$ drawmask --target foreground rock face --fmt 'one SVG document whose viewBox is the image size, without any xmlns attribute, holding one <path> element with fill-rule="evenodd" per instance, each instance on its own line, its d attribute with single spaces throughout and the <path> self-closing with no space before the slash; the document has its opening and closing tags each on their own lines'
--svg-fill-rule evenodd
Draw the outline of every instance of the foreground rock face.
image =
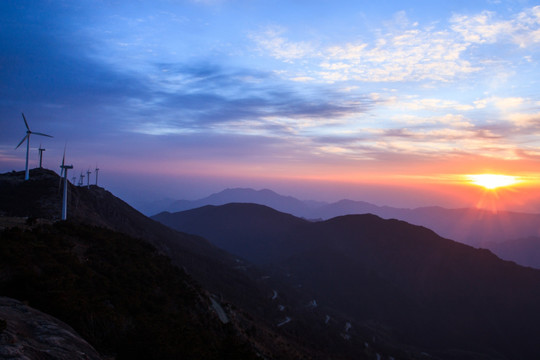
<svg viewBox="0 0 540 360">
<path fill-rule="evenodd" d="M 17 300 L 5 297 L 0 297 L 0 359 L 22 359 L 26 360 L 39 359 L 77 359 L 100 360 L 103 358 L 69 326 L 57 319 L 25 305 Z"/>
</svg>

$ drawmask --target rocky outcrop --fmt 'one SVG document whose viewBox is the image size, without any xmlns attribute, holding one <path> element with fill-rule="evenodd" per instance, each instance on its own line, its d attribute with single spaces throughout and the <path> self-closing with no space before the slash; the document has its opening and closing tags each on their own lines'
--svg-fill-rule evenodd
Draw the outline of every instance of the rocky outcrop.
<svg viewBox="0 0 540 360">
<path fill-rule="evenodd" d="M 95 349 L 77 334 L 70 326 L 51 316 L 25 305 L 19 301 L 5 297 L 0 297 L 0 359 L 22 359 L 26 360 L 41 359 L 76 359 L 99 360 L 103 359 Z"/>
</svg>

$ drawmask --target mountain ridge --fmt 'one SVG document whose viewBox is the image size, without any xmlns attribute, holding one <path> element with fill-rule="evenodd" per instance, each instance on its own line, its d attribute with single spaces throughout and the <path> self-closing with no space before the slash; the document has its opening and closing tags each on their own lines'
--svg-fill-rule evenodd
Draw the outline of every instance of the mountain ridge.
<svg viewBox="0 0 540 360">
<path fill-rule="evenodd" d="M 326 220 L 338 216 L 353 214 L 371 213 L 386 219 L 394 218 L 430 228 L 443 237 L 452 239 L 468 245 L 490 249 L 505 259 L 515 261 L 526 266 L 540 266 L 540 254 L 531 258 L 531 245 L 517 240 L 529 237 L 540 237 L 540 214 L 532 214 L 504 211 L 495 213 L 486 210 L 469 208 L 448 209 L 438 206 L 428 206 L 411 209 L 376 205 L 363 201 L 343 199 L 333 203 L 302 201 L 289 196 L 280 195 L 270 190 L 258 190 L 240 188 L 225 190 L 196 201 L 183 201 L 181 209 L 168 208 L 167 212 L 173 212 L 187 210 L 206 205 L 222 205 L 229 202 L 255 203 L 268 206 L 276 210 L 307 219 Z M 514 244 L 513 248 L 496 244 L 503 242 Z M 260 191 L 264 193 L 266 197 L 259 196 Z M 267 196 L 272 196 L 271 202 Z M 294 206 L 287 206 L 290 202 Z"/>
<path fill-rule="evenodd" d="M 384 219 L 372 214 L 339 216 L 325 221 L 310 222 L 299 218 L 294 222 L 299 226 L 286 226 L 279 231 L 273 228 L 289 215 L 264 206 L 244 203 L 208 207 L 202 212 L 197 209 L 171 214 L 162 213 L 153 218 L 180 230 L 203 235 L 209 240 L 256 263 L 271 264 L 280 269 L 274 275 L 313 294 L 319 304 L 339 309 L 358 324 L 373 321 L 384 324 L 403 341 L 422 347 L 437 343 L 433 352 L 444 358 L 450 355 L 445 351 L 452 347 L 465 351 L 489 354 L 489 358 L 533 358 L 540 355 L 540 347 L 533 344 L 532 336 L 540 335 L 540 271 L 523 267 L 500 259 L 489 250 L 473 248 L 467 245 L 440 237 L 430 229 L 395 219 Z M 499 354 L 491 353 L 489 349 L 496 349 Z M 265 218 L 262 222 L 258 218 L 262 213 Z"/>
</svg>

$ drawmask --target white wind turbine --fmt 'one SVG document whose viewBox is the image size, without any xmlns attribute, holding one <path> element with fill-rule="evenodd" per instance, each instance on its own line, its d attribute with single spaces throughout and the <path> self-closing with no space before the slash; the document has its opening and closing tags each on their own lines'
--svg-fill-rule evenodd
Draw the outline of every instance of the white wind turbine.
<svg viewBox="0 0 540 360">
<path fill-rule="evenodd" d="M 30 135 L 33 134 L 37 135 L 50 137 L 52 138 L 53 136 L 41 133 L 36 132 L 32 132 L 29 128 L 29 126 L 25 117 L 24 113 L 22 113 L 22 115 L 26 128 L 27 128 L 26 135 L 20 142 L 15 149 L 16 149 L 25 141 L 27 142 L 26 161 L 25 180 L 29 180 L 29 171 L 28 164 L 29 156 L 30 144 L 29 146 Z"/>
<path fill-rule="evenodd" d="M 87 171 L 87 187 L 89 190 L 90 182 L 90 176 L 91 172 L 88 168 Z"/>
<path fill-rule="evenodd" d="M 62 215 L 61 219 L 66 221 L 67 217 L 67 190 L 68 186 L 67 177 L 67 173 L 68 169 L 73 169 L 73 165 L 65 165 L 65 148 L 61 167 L 61 178 L 63 174 L 64 180 L 63 198 L 62 207 Z"/>
</svg>

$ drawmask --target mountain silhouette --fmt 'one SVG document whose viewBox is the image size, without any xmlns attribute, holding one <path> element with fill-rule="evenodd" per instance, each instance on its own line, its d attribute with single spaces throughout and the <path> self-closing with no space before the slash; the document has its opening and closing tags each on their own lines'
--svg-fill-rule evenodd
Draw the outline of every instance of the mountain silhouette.
<svg viewBox="0 0 540 360">
<path fill-rule="evenodd" d="M 265 205 L 280 211 L 302 216 L 309 213 L 313 209 L 326 203 L 319 202 L 307 201 L 302 201 L 290 196 L 284 196 L 268 189 L 256 190 L 248 188 L 230 188 L 198 200 L 179 200 L 172 203 L 166 208 L 162 208 L 161 211 L 165 210 L 169 212 L 175 212 L 187 210 L 209 205 L 222 205 L 235 202 L 240 203 L 255 203 Z"/>
<path fill-rule="evenodd" d="M 343 216 L 320 222 L 311 222 L 256 204 L 229 204 L 222 206 L 211 206 L 172 214 L 164 213 L 152 217 L 178 230 L 201 235 L 224 249 L 256 263 L 275 266 L 276 275 L 312 294 L 318 303 L 338 310 L 358 324 L 377 324 L 402 342 L 430 349 L 429 353 L 445 358 L 536 358 L 540 356 L 540 346 L 535 342 L 540 333 L 540 271 L 523 267 L 500 259 L 488 250 L 477 249 L 439 236 L 429 229 L 397 220 L 386 220 L 371 214 Z"/>
<path fill-rule="evenodd" d="M 175 202 L 173 206 L 161 208 L 170 212 L 175 212 L 187 210 L 209 205 L 223 205 L 229 203 L 253 203 L 268 206 L 279 211 L 303 218 L 325 220 L 344 215 L 372 213 L 386 219 L 397 219 L 406 221 L 412 224 L 428 227 L 443 237 L 448 238 L 476 247 L 488 248 L 504 259 L 515 261 L 523 265 L 539 267 L 540 261 L 540 255 L 535 247 L 531 248 L 531 242 L 518 241 L 514 240 L 540 236 L 540 214 L 531 214 L 503 211 L 494 212 L 475 208 L 448 209 L 435 206 L 410 209 L 376 205 L 366 202 L 345 199 L 332 203 L 299 200 L 293 197 L 280 195 L 270 190 L 257 190 L 241 188 L 225 190 L 202 199 L 193 201 L 182 200 Z M 499 242 L 506 242 L 507 246 L 502 245 L 498 246 Z M 518 253 L 529 255 L 518 256 Z"/>
<path fill-rule="evenodd" d="M 273 262 L 278 258 L 285 256 L 292 250 L 288 246 L 295 246 L 296 242 L 290 236 L 296 234 L 307 228 L 310 222 L 285 213 L 279 212 L 269 207 L 254 204 L 232 203 L 220 206 L 210 205 L 195 209 L 172 214 L 167 212 L 161 213 L 152 218 L 175 229 L 183 229 L 180 231 L 199 235 L 207 239 L 212 239 L 213 244 L 231 253 L 258 264 Z"/>
</svg>

